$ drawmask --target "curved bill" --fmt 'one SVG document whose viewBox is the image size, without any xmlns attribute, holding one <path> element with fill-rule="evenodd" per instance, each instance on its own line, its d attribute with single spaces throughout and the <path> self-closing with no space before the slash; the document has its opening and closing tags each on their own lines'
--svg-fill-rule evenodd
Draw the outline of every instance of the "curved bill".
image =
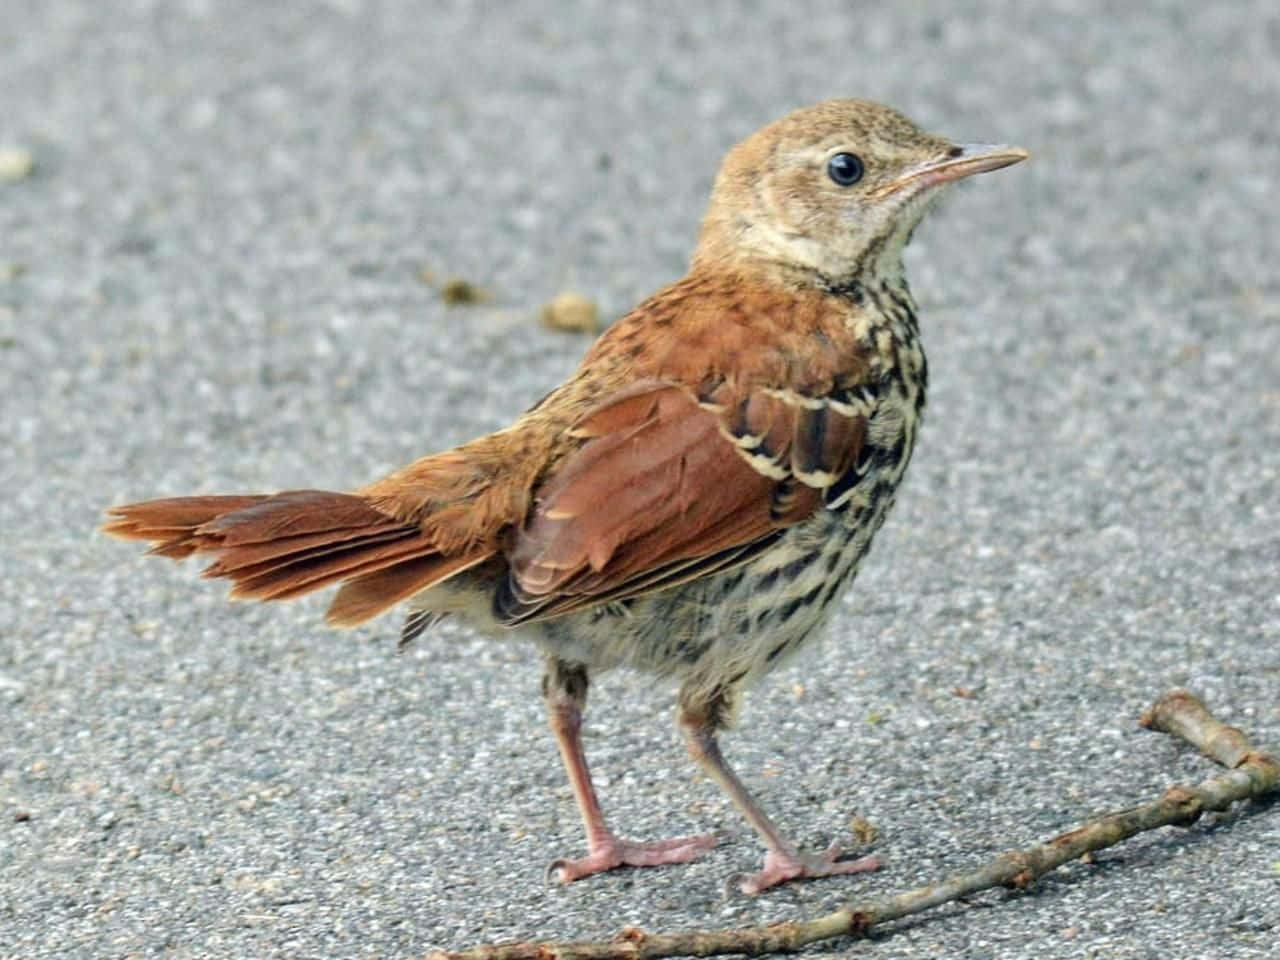
<svg viewBox="0 0 1280 960">
<path fill-rule="evenodd" d="M 1019 162 L 1028 158 L 1029 152 L 1019 147 L 1001 144 L 959 144 L 945 157 L 927 162 L 908 169 L 896 178 L 875 192 L 876 198 L 886 196 L 908 186 L 922 187 L 938 185 L 980 173 L 996 170 Z"/>
</svg>

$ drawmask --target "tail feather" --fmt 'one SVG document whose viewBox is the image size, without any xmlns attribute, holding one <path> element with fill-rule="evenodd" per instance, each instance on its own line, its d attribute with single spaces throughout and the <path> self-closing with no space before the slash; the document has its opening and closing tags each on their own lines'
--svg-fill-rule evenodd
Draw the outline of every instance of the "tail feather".
<svg viewBox="0 0 1280 960">
<path fill-rule="evenodd" d="M 355 531 L 305 535 L 301 537 L 287 537 L 259 544 L 251 544 L 229 547 L 223 541 L 219 559 L 205 571 L 205 576 L 248 578 L 270 570 L 282 569 L 301 561 L 314 559 L 342 551 L 349 551 L 411 536 L 416 530 L 394 522 L 385 530 L 375 529 L 370 532 Z"/>
<path fill-rule="evenodd" d="M 345 627 L 357 625 L 415 594 L 426 586 L 444 581 L 488 559 L 492 551 L 473 551 L 472 553 L 453 556 L 422 556 L 348 579 L 338 591 L 326 615 L 326 621 L 334 626 Z"/>
<path fill-rule="evenodd" d="M 360 534 L 372 527 L 391 526 L 406 527 L 403 523 L 371 506 L 364 498 L 350 494 L 318 490 L 294 490 L 278 493 L 240 509 L 223 513 L 203 525 L 199 532 L 218 536 L 222 546 L 231 547 L 254 543 L 266 543 L 289 537 L 304 536 L 310 534 L 332 534 L 344 530 L 353 530 Z"/>
<path fill-rule="evenodd" d="M 375 537 L 373 543 L 358 542 L 326 554 L 301 558 L 292 562 L 246 576 L 239 571 L 226 575 L 235 582 L 232 597 L 265 600 L 292 599 L 323 587 L 421 557 L 439 558 L 438 552 L 429 539 L 419 535 L 400 538 L 388 544 Z"/>
<path fill-rule="evenodd" d="M 353 626 L 375 616 L 404 599 L 487 559 L 496 549 L 492 543 L 476 543 L 463 550 L 443 552 L 429 527 L 403 522 L 371 506 L 365 498 L 350 494 L 305 490 L 266 495 L 186 497 L 157 500 L 111 508 L 104 532 L 121 538 L 154 541 L 150 553 L 180 560 L 194 553 L 212 553 L 216 558 L 203 575 L 232 581 L 232 597 L 284 601 L 339 582 L 345 583 L 330 608 L 328 620 L 337 626 Z"/>
<path fill-rule="evenodd" d="M 204 496 L 169 498 L 111 508 L 107 512 L 113 519 L 103 526 L 103 532 L 124 539 L 156 541 L 148 553 L 180 560 L 202 548 L 198 540 L 193 538 L 196 529 L 222 515 L 248 508 L 267 499 L 267 495 L 228 496 Z"/>
</svg>

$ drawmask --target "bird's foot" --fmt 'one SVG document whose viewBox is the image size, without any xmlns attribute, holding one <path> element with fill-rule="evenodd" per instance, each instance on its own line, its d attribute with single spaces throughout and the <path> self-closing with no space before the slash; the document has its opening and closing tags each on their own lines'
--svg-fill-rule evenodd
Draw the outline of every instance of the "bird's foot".
<svg viewBox="0 0 1280 960">
<path fill-rule="evenodd" d="M 562 883 L 568 883 L 578 879 L 624 866 L 646 867 L 688 862 L 715 845 L 716 839 L 711 833 L 652 842 L 638 842 L 610 836 L 593 844 L 587 856 L 579 859 L 557 859 L 548 866 L 548 879 L 556 878 Z"/>
<path fill-rule="evenodd" d="M 834 844 L 819 855 L 782 853 L 771 850 L 767 852 L 762 870 L 758 873 L 741 876 L 738 886 L 744 894 L 755 895 L 771 888 L 796 879 L 844 875 L 879 869 L 883 865 L 877 857 L 870 856 L 852 860 L 837 860 L 841 853 L 841 846 Z"/>
</svg>

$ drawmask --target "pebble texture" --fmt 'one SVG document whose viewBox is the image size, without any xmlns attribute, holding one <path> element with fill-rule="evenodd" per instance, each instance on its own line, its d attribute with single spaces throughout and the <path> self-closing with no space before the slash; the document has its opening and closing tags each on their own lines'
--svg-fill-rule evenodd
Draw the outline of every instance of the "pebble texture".
<svg viewBox="0 0 1280 960">
<path fill-rule="evenodd" d="M 0 143 L 32 160 L 0 190 L 0 957 L 408 957 L 482 941 L 780 921 L 828 910 L 846 898 L 912 886 L 1211 772 L 1189 749 L 1135 727 L 1137 713 L 1170 685 L 1187 685 L 1273 750 L 1280 747 L 1280 148 L 1280 17 L 1269 0 L 1223 4 L 1151 3 L 1120 15 L 1110 3 L 688 4 L 662 12 L 637 4 L 330 2 L 9 2 L 0 35 Z M 907 252 L 933 374 L 930 413 L 898 504 L 825 642 L 756 689 L 725 750 L 765 803 L 803 842 L 850 841 L 853 817 L 873 823 L 885 872 L 795 886 L 754 900 L 725 896 L 725 880 L 757 865 L 757 842 L 717 790 L 696 778 L 673 729 L 669 689 L 616 674 L 594 688 L 586 741 L 612 821 L 633 836 L 716 830 L 722 845 L 693 865 L 547 886 L 545 864 L 583 849 L 575 811 L 541 714 L 536 656 L 450 627 L 396 656 L 394 620 L 344 635 L 322 628 L 320 599 L 281 608 L 225 604 L 220 586 L 93 533 L 105 505 L 154 495 L 360 484 L 415 456 L 501 425 L 571 370 L 588 341 L 540 326 L 538 307 L 564 288 L 590 295 L 607 320 L 682 272 L 713 173 L 730 143 L 797 105 L 846 94 L 882 99 L 954 139 L 1014 141 L 1034 151 L 1030 163 L 958 188 Z M 1147 835 L 1019 893 L 991 893 L 884 932 L 858 950 L 873 958 L 1269 958 L 1280 933 L 1280 813 L 1256 804 L 1185 830 Z M 450 308 L 422 271 L 471 281 L 491 299 Z"/>
</svg>

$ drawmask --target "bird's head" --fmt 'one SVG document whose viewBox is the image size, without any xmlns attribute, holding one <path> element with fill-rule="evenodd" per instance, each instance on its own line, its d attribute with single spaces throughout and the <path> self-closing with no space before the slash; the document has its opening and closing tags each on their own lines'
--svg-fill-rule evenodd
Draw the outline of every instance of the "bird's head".
<svg viewBox="0 0 1280 960">
<path fill-rule="evenodd" d="M 864 100 L 839 99 L 795 111 L 747 138 L 731 150 L 718 173 L 693 264 L 771 264 L 833 284 L 900 267 L 902 249 L 928 206 L 947 182 L 1016 163 L 1029 156 L 1025 150 L 1005 145 L 959 144 L 921 130 L 896 110 Z"/>
</svg>

